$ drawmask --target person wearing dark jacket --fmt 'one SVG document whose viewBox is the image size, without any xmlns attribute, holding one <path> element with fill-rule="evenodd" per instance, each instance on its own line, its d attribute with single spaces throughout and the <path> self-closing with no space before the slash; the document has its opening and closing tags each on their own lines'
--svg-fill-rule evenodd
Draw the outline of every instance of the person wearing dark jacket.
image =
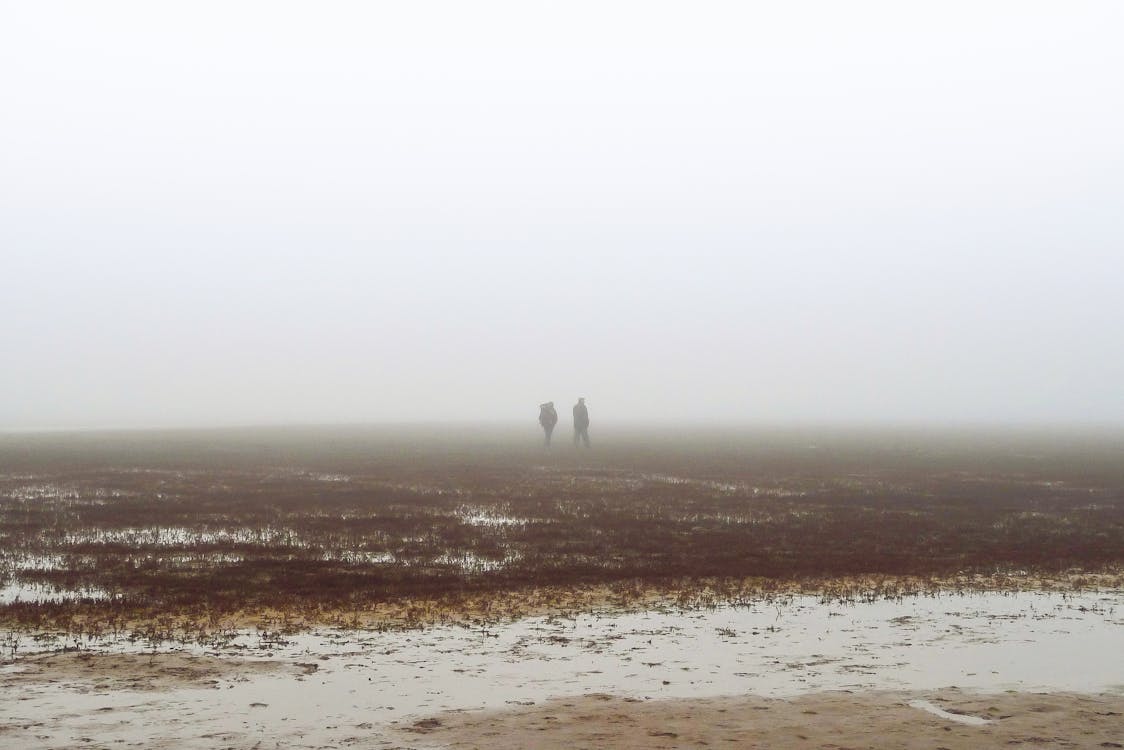
<svg viewBox="0 0 1124 750">
<path fill-rule="evenodd" d="M 551 443 L 551 438 L 553 430 L 558 421 L 558 416 L 554 406 L 553 402 L 547 402 L 540 405 L 540 410 L 539 421 L 545 433 L 545 446 L 549 448 Z"/>
<path fill-rule="evenodd" d="M 588 434 L 589 420 L 588 410 L 585 404 L 585 399 L 583 396 L 573 408 L 574 434 L 574 443 L 575 447 L 582 442 L 587 449 L 590 445 L 590 442 Z"/>
</svg>

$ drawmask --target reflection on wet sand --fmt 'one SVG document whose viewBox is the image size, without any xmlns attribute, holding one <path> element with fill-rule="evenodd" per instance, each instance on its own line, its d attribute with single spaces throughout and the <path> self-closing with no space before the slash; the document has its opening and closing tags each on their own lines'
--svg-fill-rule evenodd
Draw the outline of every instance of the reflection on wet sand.
<svg viewBox="0 0 1124 750">
<path fill-rule="evenodd" d="M 200 690 L 198 682 L 168 687 L 156 702 L 128 684 L 128 668 L 90 669 L 90 662 L 146 648 L 126 642 L 106 643 L 68 675 L 55 664 L 51 683 L 35 675 L 40 659 L 24 644 L 0 676 L 4 708 L 11 726 L 35 726 L 46 747 L 63 746 L 84 732 L 95 732 L 101 743 L 159 736 L 168 721 L 193 737 L 290 739 L 297 736 L 325 743 L 342 743 L 361 723 L 386 732 L 450 711 L 499 709 L 538 704 L 553 697 L 597 693 L 641 700 L 747 695 L 776 699 L 832 691 L 931 691 L 951 687 L 982 692 L 1051 690 L 1088 693 L 1121 689 L 1118 663 L 1104 655 L 1124 653 L 1124 593 L 1117 590 L 1076 594 L 1045 593 L 950 595 L 856 604 L 828 603 L 807 596 L 694 611 L 596 612 L 568 618 L 536 617 L 485 630 L 449 627 L 393 632 L 326 630 L 284 638 L 246 630 L 219 651 L 202 647 L 179 651 L 175 658 L 223 659 L 277 667 L 272 672 L 239 668 L 212 676 L 214 690 Z"/>
</svg>

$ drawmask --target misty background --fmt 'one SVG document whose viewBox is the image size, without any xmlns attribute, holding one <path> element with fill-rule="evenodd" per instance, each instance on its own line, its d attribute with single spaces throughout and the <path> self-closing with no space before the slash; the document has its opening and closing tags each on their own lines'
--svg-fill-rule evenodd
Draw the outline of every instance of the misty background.
<svg viewBox="0 0 1124 750">
<path fill-rule="evenodd" d="M 454 420 L 535 422 L 539 401 L 556 401 L 565 437 L 572 402 L 587 396 L 594 427 L 625 421 L 1124 423 L 1124 3 L 1106 2 L 776 3 L 697 2 L 125 3 L 0 2 L 0 430 Z"/>
</svg>

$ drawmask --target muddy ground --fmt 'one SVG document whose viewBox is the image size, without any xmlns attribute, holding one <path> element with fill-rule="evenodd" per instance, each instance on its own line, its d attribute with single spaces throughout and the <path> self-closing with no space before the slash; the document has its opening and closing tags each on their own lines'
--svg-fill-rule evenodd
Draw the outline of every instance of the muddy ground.
<svg viewBox="0 0 1124 750">
<path fill-rule="evenodd" d="M 1110 659 L 1123 649 L 1120 593 L 1124 588 L 1124 434 L 1082 432 L 653 429 L 596 433 L 593 450 L 541 449 L 535 430 L 450 428 L 337 428 L 0 435 L 0 744 L 24 747 L 693 747 L 1119 747 L 1124 736 L 1124 688 Z"/>
<path fill-rule="evenodd" d="M 0 435 L 0 620 L 17 629 L 80 630 L 97 634 L 200 635 L 252 623 L 286 629 L 312 624 L 418 624 L 459 619 L 477 621 L 583 607 L 606 599 L 639 606 L 653 598 L 710 601 L 788 591 L 821 590 L 832 596 L 878 596 L 948 586 L 1016 587 L 1028 574 L 1081 587 L 1084 575 L 1118 580 L 1124 559 L 1124 436 L 1119 433 L 862 431 L 637 430 L 601 433 L 592 451 L 563 444 L 545 452 L 534 430 L 448 428 L 384 430 L 348 428 Z"/>
<path fill-rule="evenodd" d="M 1112 747 L 1124 733 L 1124 686 L 1116 655 L 1124 651 L 1124 595 L 1120 590 L 1078 593 L 1047 592 L 942 594 L 872 602 L 824 602 L 816 597 L 795 597 L 705 609 L 666 609 L 528 618 L 484 630 L 445 625 L 419 630 L 322 629 L 278 639 L 249 630 L 220 647 L 99 642 L 79 650 L 21 653 L 0 659 L 0 745 L 24 748 L 122 747 L 195 748 L 228 747 L 488 748 L 505 747 Z"/>
</svg>

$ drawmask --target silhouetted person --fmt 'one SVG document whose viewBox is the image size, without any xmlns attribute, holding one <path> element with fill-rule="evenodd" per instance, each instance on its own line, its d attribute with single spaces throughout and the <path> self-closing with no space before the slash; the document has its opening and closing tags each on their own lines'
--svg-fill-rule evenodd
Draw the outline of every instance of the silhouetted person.
<svg viewBox="0 0 1124 750">
<path fill-rule="evenodd" d="M 552 432 L 558 421 L 558 416 L 554 406 L 553 402 L 547 402 L 540 405 L 540 410 L 539 421 L 544 430 L 545 436 L 545 446 L 550 448 Z"/>
<path fill-rule="evenodd" d="M 584 397 L 581 397 L 573 408 L 574 434 L 574 445 L 577 446 L 580 440 L 587 449 L 591 445 L 588 434 L 589 420 L 588 410 L 586 406 Z"/>
</svg>

